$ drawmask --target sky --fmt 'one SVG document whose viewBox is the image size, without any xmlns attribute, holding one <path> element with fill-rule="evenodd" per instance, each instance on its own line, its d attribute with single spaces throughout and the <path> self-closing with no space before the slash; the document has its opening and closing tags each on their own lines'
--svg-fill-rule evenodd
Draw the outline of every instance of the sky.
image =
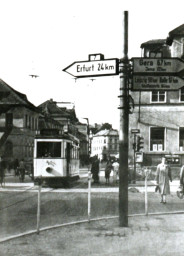
<svg viewBox="0 0 184 256">
<path fill-rule="evenodd" d="M 106 59 L 122 57 L 123 30 L 122 26 L 123 12 L 128 10 L 128 38 L 129 42 L 128 49 L 128 54 L 129 58 L 141 56 L 141 52 L 140 45 L 144 42 L 154 39 L 165 39 L 170 31 L 184 23 L 183 8 L 183 0 L 168 1 L 160 0 L 151 1 L 143 0 L 64 0 L 0 0 L 0 8 L 1 12 L 0 19 L 0 78 L 16 90 L 27 95 L 28 100 L 37 106 L 49 99 L 59 102 L 70 102 L 74 103 L 77 116 L 82 122 L 82 118 L 88 118 L 90 124 L 99 123 L 111 123 L 114 129 L 119 129 L 119 91 L 120 81 L 118 76 L 112 76 L 96 77 L 94 81 L 89 78 L 82 78 L 75 81 L 74 77 L 63 71 L 64 68 L 77 61 L 84 61 L 88 60 L 88 54 L 103 53 Z M 34 74 L 40 77 L 32 78 L 29 74 Z"/>
</svg>

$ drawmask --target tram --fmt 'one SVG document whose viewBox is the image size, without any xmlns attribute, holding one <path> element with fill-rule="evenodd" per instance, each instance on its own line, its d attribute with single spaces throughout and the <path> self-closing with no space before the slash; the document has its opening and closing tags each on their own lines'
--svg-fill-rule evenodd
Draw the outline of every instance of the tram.
<svg viewBox="0 0 184 256">
<path fill-rule="evenodd" d="M 56 129 L 44 129 L 37 132 L 34 141 L 34 181 L 41 177 L 49 186 L 58 187 L 65 185 L 69 185 L 71 181 L 79 179 L 79 140 L 71 134 L 66 134 Z"/>
</svg>

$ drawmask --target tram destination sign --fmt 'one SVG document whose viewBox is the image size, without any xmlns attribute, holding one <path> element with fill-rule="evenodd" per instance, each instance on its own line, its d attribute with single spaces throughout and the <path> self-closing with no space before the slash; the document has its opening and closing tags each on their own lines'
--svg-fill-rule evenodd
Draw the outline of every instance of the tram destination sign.
<svg viewBox="0 0 184 256">
<path fill-rule="evenodd" d="M 77 78 L 92 77 L 101 76 L 118 75 L 119 73 L 119 60 L 115 58 L 115 59 L 96 60 L 92 61 L 93 60 L 87 61 L 83 61 L 75 62 L 70 65 L 64 69 L 62 70 Z"/>
<path fill-rule="evenodd" d="M 178 58 L 132 58 L 133 64 L 133 73 L 143 73 L 147 74 L 152 73 L 156 73 L 153 75 L 158 75 L 162 73 L 165 74 L 169 73 L 170 74 L 175 74 L 184 71 L 184 61 Z"/>
<path fill-rule="evenodd" d="M 146 75 L 142 76 L 138 75 L 134 75 L 133 78 L 133 87 L 132 89 L 133 91 L 138 90 L 146 91 L 161 90 L 167 91 L 172 90 L 177 90 L 184 86 L 184 79 L 174 76 L 152 76 Z"/>
</svg>

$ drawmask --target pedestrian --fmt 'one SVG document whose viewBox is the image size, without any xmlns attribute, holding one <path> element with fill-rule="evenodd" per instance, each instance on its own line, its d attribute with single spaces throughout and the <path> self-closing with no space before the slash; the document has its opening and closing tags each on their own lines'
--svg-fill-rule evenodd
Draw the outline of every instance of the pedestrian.
<svg viewBox="0 0 184 256">
<path fill-rule="evenodd" d="M 16 159 L 14 161 L 14 166 L 15 176 L 18 176 L 19 174 L 19 170 L 18 169 L 19 165 L 19 161 L 20 160 Z"/>
<path fill-rule="evenodd" d="M 99 183 L 99 162 L 98 157 L 99 156 L 95 155 L 93 160 L 92 163 L 91 171 L 93 180 L 94 180 L 94 183 Z"/>
<path fill-rule="evenodd" d="M 184 165 L 183 165 L 180 170 L 180 184 L 178 188 L 176 193 L 179 198 L 182 199 L 184 195 Z"/>
<path fill-rule="evenodd" d="M 159 186 L 159 191 L 161 195 L 161 199 L 160 203 L 166 203 L 166 195 L 170 194 L 170 188 L 169 179 L 172 183 L 171 171 L 170 166 L 166 164 L 166 158 L 164 157 L 162 157 L 162 160 L 160 164 L 158 164 L 156 172 L 156 176 L 157 186 Z"/>
<path fill-rule="evenodd" d="M 112 163 L 113 171 L 113 178 L 115 183 L 117 183 L 119 179 L 119 164 L 117 159 L 116 158 L 113 164 Z"/>
<path fill-rule="evenodd" d="M 113 169 L 112 164 L 110 160 L 108 160 L 105 168 L 105 174 L 106 184 L 109 184 L 111 170 Z"/>
<path fill-rule="evenodd" d="M 4 183 L 5 186 L 5 163 L 0 156 L 0 181 L 2 188 Z"/>
<path fill-rule="evenodd" d="M 25 168 L 24 159 L 22 159 L 19 164 L 19 177 L 20 181 L 22 181 L 23 183 L 25 176 Z"/>
</svg>

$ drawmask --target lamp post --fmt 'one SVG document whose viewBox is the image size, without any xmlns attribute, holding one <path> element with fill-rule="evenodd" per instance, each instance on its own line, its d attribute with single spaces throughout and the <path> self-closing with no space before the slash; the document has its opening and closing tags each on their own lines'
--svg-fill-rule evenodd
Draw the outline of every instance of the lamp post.
<svg viewBox="0 0 184 256">
<path fill-rule="evenodd" d="M 90 222 L 91 214 L 91 177 L 92 179 L 90 168 L 89 158 L 90 156 L 90 150 L 89 135 L 89 119 L 87 118 L 82 118 L 86 120 L 87 120 L 87 128 L 88 144 L 88 222 Z"/>
<path fill-rule="evenodd" d="M 82 118 L 85 119 L 87 122 L 87 136 L 88 150 L 88 165 L 89 163 L 90 153 L 90 149 L 89 136 L 89 119 L 87 118 Z"/>
</svg>

